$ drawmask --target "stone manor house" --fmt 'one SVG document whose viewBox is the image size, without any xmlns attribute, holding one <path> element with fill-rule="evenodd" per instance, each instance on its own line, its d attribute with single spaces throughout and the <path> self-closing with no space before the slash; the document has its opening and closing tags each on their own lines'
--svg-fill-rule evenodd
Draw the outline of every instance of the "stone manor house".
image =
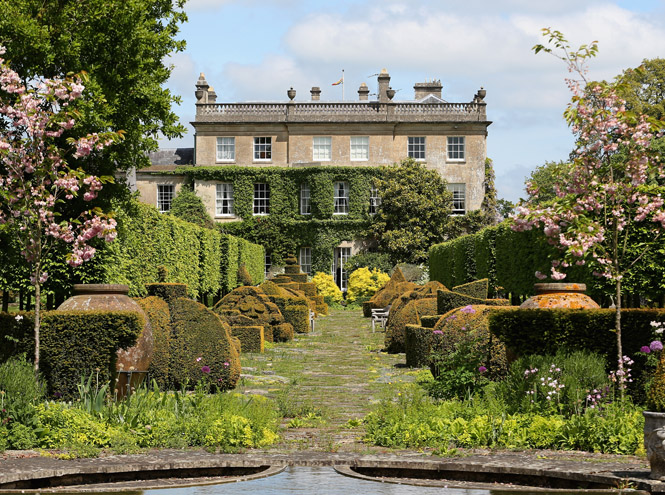
<svg viewBox="0 0 665 495">
<path fill-rule="evenodd" d="M 310 167 L 378 167 L 395 163 L 409 156 L 440 173 L 453 193 L 454 213 L 461 214 L 479 208 L 483 200 L 487 129 L 490 124 L 486 114 L 485 91 L 481 88 L 468 103 L 451 103 L 442 99 L 442 84 L 437 80 L 414 84 L 414 100 L 394 100 L 395 92 L 390 86 L 390 76 L 384 68 L 378 76 L 378 92 L 370 98 L 370 91 L 365 82 L 359 86 L 357 101 L 323 101 L 320 87 L 312 87 L 309 101 L 296 100 L 296 92 L 291 88 L 286 93 L 289 100 L 280 102 L 217 102 L 217 95 L 202 73 L 196 84 L 196 107 L 194 148 L 163 150 L 153 154 L 151 167 L 136 171 L 135 186 L 144 202 L 155 205 L 163 212 L 169 212 L 171 201 L 188 178 L 186 174 L 177 171 L 193 167 L 278 167 L 285 168 Z M 216 222 L 227 222 L 243 220 L 234 207 L 234 186 L 232 182 L 194 179 L 193 187 Z M 271 198 L 277 192 L 264 183 L 254 183 L 252 208 L 245 215 L 261 216 L 270 214 Z M 354 192 L 344 180 L 334 182 L 334 217 L 346 215 Z M 342 273 L 344 261 L 360 248 L 357 239 L 347 239 L 335 247 L 332 257 L 333 273 Z M 309 185 L 301 184 L 299 196 L 300 214 L 307 215 L 310 196 Z M 299 257 L 304 270 L 311 268 L 311 247 L 304 246 L 299 249 Z M 381 191 L 371 191 L 367 213 L 372 214 Z M 339 276 L 338 284 L 344 288 L 345 277 Z"/>
</svg>

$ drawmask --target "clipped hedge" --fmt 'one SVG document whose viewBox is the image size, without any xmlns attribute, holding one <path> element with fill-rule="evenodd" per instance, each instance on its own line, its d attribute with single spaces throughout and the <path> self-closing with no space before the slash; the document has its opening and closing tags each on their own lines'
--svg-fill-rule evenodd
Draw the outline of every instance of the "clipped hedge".
<svg viewBox="0 0 665 495">
<path fill-rule="evenodd" d="M 273 338 L 274 342 L 285 342 L 290 341 L 294 339 L 294 331 L 293 326 L 289 323 L 283 323 L 273 327 Z"/>
<path fill-rule="evenodd" d="M 398 353 L 405 352 L 405 330 L 407 325 L 421 325 L 420 316 L 433 315 L 437 314 L 437 300 L 433 297 L 427 297 L 425 298 L 412 300 L 402 308 L 399 312 L 394 315 L 390 315 L 386 328 L 385 345 L 386 351 L 390 353 Z"/>
<path fill-rule="evenodd" d="M 98 372 L 100 383 L 110 382 L 115 374 L 116 351 L 133 346 L 145 323 L 143 316 L 138 313 L 129 311 L 53 311 L 42 313 L 40 332 L 40 370 L 46 381 L 49 393 L 70 399 L 78 395 L 77 386 L 82 376 L 87 376 L 92 372 Z M 25 352 L 29 360 L 34 354 L 34 313 L 21 313 L 22 320 L 17 321 L 14 314 L 10 315 L 3 313 L 0 317 L 0 339 L 6 343 L 5 335 L 11 336 L 20 341 L 8 352 L 2 344 L 3 354 L 17 351 Z"/>
<path fill-rule="evenodd" d="M 285 307 L 283 311 L 282 311 L 285 321 L 292 324 L 294 332 L 302 334 L 309 333 L 310 329 L 309 320 L 309 307 L 301 305 L 290 305 Z"/>
<path fill-rule="evenodd" d="M 146 285 L 146 290 L 149 296 L 156 297 L 164 301 L 170 306 L 176 299 L 187 297 L 187 287 L 185 284 L 175 283 L 155 283 Z"/>
<path fill-rule="evenodd" d="M 430 361 L 430 352 L 432 340 L 432 330 L 415 324 L 407 324 L 405 328 L 405 343 L 406 365 L 409 367 L 425 367 L 429 365 Z"/>
<path fill-rule="evenodd" d="M 174 301 L 171 307 L 171 316 L 172 340 L 170 373 L 175 387 L 187 386 L 192 389 L 199 380 L 205 379 L 223 389 L 230 389 L 235 387 L 240 374 L 240 359 L 231 339 L 232 333 L 229 327 L 211 310 L 199 303 L 189 299 L 181 298 Z M 209 367 L 209 374 L 203 371 L 204 366 Z"/>
<path fill-rule="evenodd" d="M 232 334 L 240 340 L 241 344 L 241 348 L 243 352 L 260 353 L 264 353 L 264 345 L 265 341 L 264 336 L 264 326 L 232 326 Z"/>
<path fill-rule="evenodd" d="M 479 299 L 487 299 L 488 297 L 489 286 L 487 277 L 486 279 L 477 280 L 461 285 L 452 288 L 452 291 L 455 292 Z"/>
<path fill-rule="evenodd" d="M 460 307 L 472 305 L 508 306 L 511 303 L 505 299 L 479 299 L 455 292 L 444 290 L 439 290 L 437 294 L 437 314 L 443 314 Z"/>
<path fill-rule="evenodd" d="M 239 264 L 239 238 L 228 234 L 221 234 L 220 239 L 220 249 L 221 253 L 220 266 L 220 280 L 222 292 L 225 294 L 230 292 L 239 285 L 237 279 Z"/>
<path fill-rule="evenodd" d="M 152 358 L 148 369 L 149 377 L 157 382 L 161 389 L 167 389 L 171 388 L 171 384 L 169 380 L 169 375 L 171 338 L 170 315 L 168 305 L 164 300 L 159 297 L 152 296 L 142 299 L 138 299 L 137 302 L 147 315 L 151 325 L 154 342 Z"/>
<path fill-rule="evenodd" d="M 254 285 L 258 285 L 264 280 L 265 272 L 265 251 L 263 246 L 249 242 L 249 241 L 240 238 L 238 241 L 238 264 L 245 267 L 249 274 Z"/>
</svg>

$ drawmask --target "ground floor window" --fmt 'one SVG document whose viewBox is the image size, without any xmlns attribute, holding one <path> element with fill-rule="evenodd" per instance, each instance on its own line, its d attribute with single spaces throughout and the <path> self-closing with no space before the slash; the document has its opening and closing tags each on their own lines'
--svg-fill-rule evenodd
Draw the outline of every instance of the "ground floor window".
<svg viewBox="0 0 665 495">
<path fill-rule="evenodd" d="M 301 247 L 299 253 L 299 262 L 301 271 L 311 276 L 312 271 L 311 260 L 311 247 Z"/>
<path fill-rule="evenodd" d="M 464 215 L 466 212 L 466 205 L 465 196 L 466 196 L 464 183 L 449 183 L 447 187 L 449 191 L 451 191 L 453 195 L 452 214 L 455 215 Z"/>
<path fill-rule="evenodd" d="M 265 277 L 267 280 L 269 272 L 272 265 L 270 252 L 269 254 L 266 251 L 264 259 L 265 273 Z"/>
<path fill-rule="evenodd" d="M 175 195 L 175 185 L 157 185 L 157 208 L 161 213 L 165 213 L 170 211 L 172 201 Z"/>
</svg>

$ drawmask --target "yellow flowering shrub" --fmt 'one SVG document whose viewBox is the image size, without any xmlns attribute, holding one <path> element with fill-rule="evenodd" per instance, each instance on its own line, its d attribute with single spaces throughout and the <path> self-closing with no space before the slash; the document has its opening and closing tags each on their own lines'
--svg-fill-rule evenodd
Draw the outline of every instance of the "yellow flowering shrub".
<svg viewBox="0 0 665 495">
<path fill-rule="evenodd" d="M 371 272 L 368 267 L 363 267 L 356 270 L 350 275 L 348 285 L 347 300 L 352 303 L 355 302 L 363 302 L 370 299 L 374 294 L 390 280 L 389 275 L 375 268 Z"/>
<path fill-rule="evenodd" d="M 343 294 L 336 284 L 332 275 L 321 272 L 317 272 L 312 279 L 312 282 L 316 285 L 318 294 L 324 297 L 327 302 L 341 302 L 343 299 Z"/>
</svg>

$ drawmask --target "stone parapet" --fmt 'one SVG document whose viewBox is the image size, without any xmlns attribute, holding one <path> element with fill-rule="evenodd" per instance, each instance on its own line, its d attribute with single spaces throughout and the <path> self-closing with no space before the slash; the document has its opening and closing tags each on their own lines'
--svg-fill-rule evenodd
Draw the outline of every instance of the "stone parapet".
<svg viewBox="0 0 665 495">
<path fill-rule="evenodd" d="M 466 103 L 422 103 L 400 102 L 392 103 L 364 102 L 352 102 L 320 103 L 316 102 L 294 103 L 198 103 L 196 116 L 194 124 L 201 123 L 264 123 L 295 122 L 299 123 L 316 122 L 410 122 L 483 122 L 487 119 L 485 101 Z"/>
</svg>

